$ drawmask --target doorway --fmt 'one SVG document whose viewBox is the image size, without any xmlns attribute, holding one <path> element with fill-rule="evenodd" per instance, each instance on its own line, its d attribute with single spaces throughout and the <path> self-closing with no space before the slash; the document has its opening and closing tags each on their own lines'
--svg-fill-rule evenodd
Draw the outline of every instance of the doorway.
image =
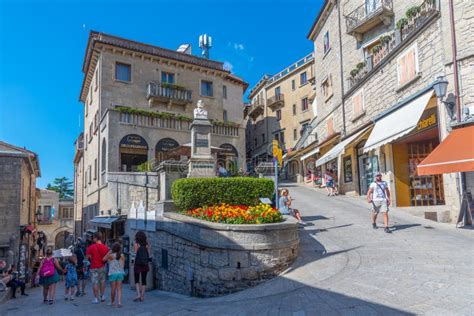
<svg viewBox="0 0 474 316">
<path fill-rule="evenodd" d="M 379 171 L 378 160 L 378 156 L 370 156 L 366 153 L 362 152 L 365 144 L 365 140 L 357 145 L 357 159 L 358 163 L 359 183 L 359 193 L 361 196 L 366 195 L 370 185 L 374 178 L 375 172 Z"/>
</svg>

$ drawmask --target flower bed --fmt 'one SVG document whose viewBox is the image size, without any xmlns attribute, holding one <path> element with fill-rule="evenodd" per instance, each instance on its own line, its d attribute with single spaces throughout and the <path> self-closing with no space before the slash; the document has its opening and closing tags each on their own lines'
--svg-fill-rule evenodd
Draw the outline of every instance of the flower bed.
<svg viewBox="0 0 474 316">
<path fill-rule="evenodd" d="M 279 211 L 266 204 L 259 204 L 255 206 L 221 204 L 213 206 L 202 207 L 182 212 L 183 214 L 189 216 L 212 222 L 231 224 L 251 224 L 274 223 L 281 222 L 283 218 Z"/>
</svg>

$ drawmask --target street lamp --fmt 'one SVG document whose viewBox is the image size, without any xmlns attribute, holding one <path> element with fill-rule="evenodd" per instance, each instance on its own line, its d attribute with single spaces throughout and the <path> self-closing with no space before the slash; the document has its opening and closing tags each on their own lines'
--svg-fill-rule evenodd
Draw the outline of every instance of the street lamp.
<svg viewBox="0 0 474 316">
<path fill-rule="evenodd" d="M 455 99 L 453 94 L 448 95 L 448 96 L 445 101 L 443 100 L 446 95 L 447 90 L 448 82 L 443 76 L 439 76 L 433 85 L 433 89 L 434 89 L 436 95 L 439 99 L 445 106 L 447 110 L 449 116 L 452 122 L 455 118 Z"/>
<path fill-rule="evenodd" d="M 38 223 L 41 221 L 42 214 L 41 211 L 37 210 L 35 214 L 36 219 Z"/>
</svg>

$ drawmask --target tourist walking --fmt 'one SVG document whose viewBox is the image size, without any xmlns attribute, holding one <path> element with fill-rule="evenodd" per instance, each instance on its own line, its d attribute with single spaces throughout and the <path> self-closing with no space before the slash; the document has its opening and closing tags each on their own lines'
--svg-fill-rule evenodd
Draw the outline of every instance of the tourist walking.
<svg viewBox="0 0 474 316">
<path fill-rule="evenodd" d="M 76 296 L 85 296 L 86 281 L 88 277 L 89 271 L 90 262 L 86 259 L 85 252 L 86 252 L 85 243 L 80 239 L 75 250 L 75 255 L 77 259 L 77 263 L 76 268 L 78 279 L 78 284 L 76 294 Z"/>
<path fill-rule="evenodd" d="M 384 216 L 384 231 L 389 234 L 390 232 L 388 225 L 388 214 L 390 203 L 390 192 L 387 183 L 384 181 L 382 181 L 382 175 L 379 171 L 375 175 L 375 180 L 370 184 L 369 189 L 367 193 L 367 198 L 368 202 L 372 204 L 373 210 L 371 218 L 372 220 L 372 226 L 375 230 L 377 228 L 376 221 L 378 213 L 382 212 Z"/>
<path fill-rule="evenodd" d="M 113 306 L 116 300 L 117 302 L 117 307 L 120 308 L 122 307 L 122 283 L 125 274 L 124 269 L 124 265 L 125 257 L 122 253 L 121 245 L 117 242 L 115 242 L 112 247 L 112 250 L 102 259 L 109 262 L 109 269 L 108 273 L 109 279 L 111 286 L 111 301 L 109 305 Z"/>
<path fill-rule="evenodd" d="M 291 208 L 292 199 L 290 195 L 289 194 L 289 190 L 287 189 L 282 189 L 281 192 L 281 196 L 279 199 L 279 212 L 282 214 L 286 215 L 290 215 L 296 218 L 301 225 L 306 225 L 306 223 L 302 220 L 300 212 L 296 209 Z"/>
<path fill-rule="evenodd" d="M 65 273 L 61 266 L 58 260 L 52 257 L 53 252 L 51 248 L 47 248 L 46 252 L 46 256 L 41 262 L 39 269 L 40 278 L 39 282 L 43 287 L 43 303 L 51 305 L 54 303 L 56 287 L 56 284 L 59 280 L 59 275 L 58 271 Z"/>
<path fill-rule="evenodd" d="M 332 169 L 328 169 L 330 170 L 326 170 L 325 175 L 324 173 L 325 184 L 328 196 L 334 196 L 335 194 L 335 187 L 334 178 L 335 176 Z"/>
<path fill-rule="evenodd" d="M 150 253 L 151 251 L 150 246 L 147 241 L 147 237 L 143 231 L 138 231 L 135 236 L 134 249 L 135 254 L 134 269 L 134 277 L 137 294 L 136 298 L 133 300 L 136 302 L 140 301 L 144 301 L 144 295 L 147 283 L 147 274 L 149 270 L 149 262 L 151 262 L 151 258 Z"/>
<path fill-rule="evenodd" d="M 76 257 L 73 255 L 72 257 L 68 258 L 68 261 L 65 267 L 66 273 L 65 279 L 65 283 L 66 295 L 65 300 L 74 300 L 74 296 L 78 283 L 77 266 L 76 268 L 77 262 Z"/>
<path fill-rule="evenodd" d="M 105 264 L 103 260 L 104 256 L 109 252 L 109 248 L 102 243 L 102 232 L 96 232 L 93 238 L 93 243 L 87 248 L 86 252 L 86 256 L 90 262 L 90 267 L 91 279 L 93 287 L 93 293 L 94 295 L 93 304 L 98 304 L 100 299 L 101 302 L 105 302 L 105 289 L 106 275 Z"/>
</svg>

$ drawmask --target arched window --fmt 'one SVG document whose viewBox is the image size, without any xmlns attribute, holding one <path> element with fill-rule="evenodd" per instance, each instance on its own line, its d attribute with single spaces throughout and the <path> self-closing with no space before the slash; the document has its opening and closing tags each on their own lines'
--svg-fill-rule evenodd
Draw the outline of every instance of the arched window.
<svg viewBox="0 0 474 316">
<path fill-rule="evenodd" d="M 121 171 L 135 172 L 138 171 L 138 166 L 148 161 L 148 145 L 144 138 L 138 135 L 134 134 L 129 134 L 121 139 L 119 149 L 120 153 L 120 157 Z"/>
<path fill-rule="evenodd" d="M 155 155 L 157 163 L 170 159 L 169 155 L 167 155 L 167 152 L 175 148 L 179 147 L 179 143 L 175 140 L 171 138 L 164 138 L 157 142 L 155 149 Z"/>
<path fill-rule="evenodd" d="M 101 172 L 105 172 L 106 166 L 106 156 L 107 158 L 106 149 L 106 139 L 104 138 L 102 142 L 101 153 Z"/>
<path fill-rule="evenodd" d="M 217 162 L 223 165 L 227 170 L 230 174 L 236 174 L 238 170 L 239 166 L 238 165 L 238 152 L 236 148 L 231 144 L 226 143 L 219 146 L 221 149 L 218 153 L 217 158 Z"/>
</svg>

